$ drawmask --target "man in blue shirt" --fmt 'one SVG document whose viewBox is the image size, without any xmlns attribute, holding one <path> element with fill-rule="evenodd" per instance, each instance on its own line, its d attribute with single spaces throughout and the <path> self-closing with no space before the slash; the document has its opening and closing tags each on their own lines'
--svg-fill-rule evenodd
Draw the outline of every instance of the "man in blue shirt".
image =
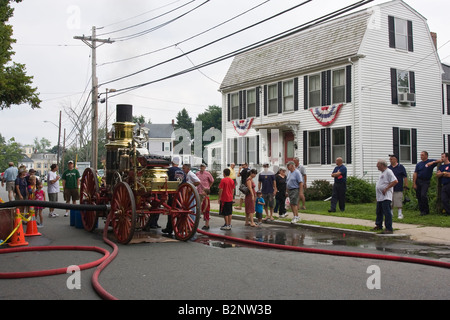
<svg viewBox="0 0 450 320">
<path fill-rule="evenodd" d="M 328 212 L 336 212 L 336 206 L 339 201 L 339 207 L 342 213 L 345 209 L 346 184 L 347 172 L 347 168 L 343 164 L 343 160 L 340 156 L 335 160 L 336 166 L 333 171 L 331 175 L 334 179 L 333 191 L 332 192 L 331 206 Z"/>
<path fill-rule="evenodd" d="M 393 215 L 393 210 L 396 206 L 398 210 L 398 219 L 403 219 L 402 209 L 403 203 L 403 196 L 404 186 L 407 187 L 407 174 L 406 170 L 404 166 L 398 162 L 398 156 L 392 154 L 389 155 L 390 159 L 390 166 L 388 167 L 394 174 L 397 179 L 398 183 L 394 187 L 391 208 L 392 206 L 392 213 Z"/>
<path fill-rule="evenodd" d="M 5 170 L 2 182 L 2 187 L 4 186 L 4 182 L 6 182 L 6 190 L 8 194 L 9 201 L 13 201 L 14 199 L 15 181 L 18 175 L 18 168 L 14 166 L 14 162 L 9 162 L 9 167 Z"/>
<path fill-rule="evenodd" d="M 418 201 L 420 213 L 421 216 L 429 214 L 428 195 L 428 189 L 430 185 L 430 181 L 432 176 L 433 170 L 436 167 L 437 163 L 435 159 L 428 159 L 428 152 L 422 151 L 420 156 L 422 161 L 417 163 L 413 177 L 413 187 L 416 191 L 416 196 Z"/>
<path fill-rule="evenodd" d="M 290 206 L 292 210 L 294 217 L 291 222 L 294 224 L 300 220 L 298 214 L 298 206 L 299 202 L 300 188 L 303 188 L 303 179 L 301 173 L 297 170 L 293 161 L 287 163 L 288 172 L 286 185 L 288 196 L 289 196 Z"/>
<path fill-rule="evenodd" d="M 443 163 L 439 168 L 437 172 L 437 177 L 442 179 L 441 180 L 442 187 L 441 192 L 441 199 L 443 208 L 446 212 L 446 215 L 450 215 L 450 168 L 449 153 L 442 153 L 441 158 L 441 160 Z"/>
<path fill-rule="evenodd" d="M 274 220 L 273 216 L 274 206 L 274 197 L 277 192 L 275 174 L 269 170 L 269 163 L 264 163 L 263 167 L 263 171 L 259 174 L 258 183 L 258 190 L 261 190 L 263 199 L 265 203 L 264 207 L 266 215 L 266 218 L 262 221 Z M 269 214 L 270 211 L 270 216 Z"/>
</svg>

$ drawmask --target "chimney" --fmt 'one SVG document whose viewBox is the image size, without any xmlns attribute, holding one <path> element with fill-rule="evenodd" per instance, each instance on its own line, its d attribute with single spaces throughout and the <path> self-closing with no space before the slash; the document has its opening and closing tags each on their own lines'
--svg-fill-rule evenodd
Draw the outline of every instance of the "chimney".
<svg viewBox="0 0 450 320">
<path fill-rule="evenodd" d="M 174 127 L 175 126 L 174 121 L 174 119 L 172 119 L 172 127 Z"/>
<path fill-rule="evenodd" d="M 431 32 L 431 36 L 435 47 L 437 50 L 437 33 L 433 32 Z"/>
</svg>

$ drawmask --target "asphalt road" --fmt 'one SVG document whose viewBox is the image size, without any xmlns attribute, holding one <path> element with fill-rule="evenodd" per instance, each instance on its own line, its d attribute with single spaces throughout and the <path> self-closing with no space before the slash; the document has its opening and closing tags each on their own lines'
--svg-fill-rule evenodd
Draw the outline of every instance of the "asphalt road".
<svg viewBox="0 0 450 320">
<path fill-rule="evenodd" d="M 100 283 L 106 290 L 119 299 L 126 300 L 193 300 L 198 301 L 211 300 L 236 300 L 269 301 L 311 299 L 450 299 L 450 270 L 442 268 L 413 264 L 367 259 L 363 259 L 255 248 L 229 244 L 199 236 L 196 241 L 178 242 L 156 236 L 162 242 L 120 245 L 118 257 L 100 274 Z M 36 278 L 0 280 L 0 300 L 27 300 L 31 299 L 58 300 L 95 300 L 100 299 L 91 286 L 91 278 L 94 268 L 80 272 L 81 289 L 69 289 L 67 285 L 69 274 Z M 101 258 L 100 254 L 92 252 L 54 251 L 50 252 L 19 253 L 0 255 L 0 272 L 39 270 L 62 267 L 84 263 Z M 104 222 L 99 222 L 99 230 L 93 233 L 69 226 L 69 218 L 62 217 L 64 210 L 58 210 L 60 217 L 53 219 L 46 218 L 44 228 L 38 229 L 43 235 L 39 237 L 27 237 L 30 246 L 47 245 L 78 245 L 97 246 L 110 249 L 103 241 L 101 234 Z M 212 217 L 210 232 L 218 232 L 223 219 Z M 249 230 L 241 221 L 233 220 L 233 233 Z M 159 225 L 165 225 L 166 218 L 161 216 Z M 292 228 L 286 227 L 286 234 L 292 235 Z"/>
</svg>

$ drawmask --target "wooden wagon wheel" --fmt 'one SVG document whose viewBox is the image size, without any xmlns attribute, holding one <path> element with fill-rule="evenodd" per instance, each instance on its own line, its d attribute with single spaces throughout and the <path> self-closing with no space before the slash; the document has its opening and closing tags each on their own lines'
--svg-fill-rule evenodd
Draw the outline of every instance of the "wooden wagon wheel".
<svg viewBox="0 0 450 320">
<path fill-rule="evenodd" d="M 98 193 L 99 192 L 97 175 L 95 174 L 94 170 L 90 168 L 86 168 L 83 173 L 81 181 L 80 192 L 80 204 L 97 205 Z M 94 230 L 98 219 L 96 211 L 85 211 L 81 211 L 82 222 L 85 229 L 90 232 Z"/>
<path fill-rule="evenodd" d="M 114 189 L 113 196 L 111 202 L 111 213 L 112 217 L 111 220 L 113 231 L 119 243 L 126 244 L 132 239 L 136 226 L 136 207 L 134 195 L 129 185 L 125 182 L 119 182 Z"/>
<path fill-rule="evenodd" d="M 201 206 L 199 194 L 194 186 L 189 183 L 183 183 L 178 188 L 177 192 L 174 196 L 171 213 L 172 217 L 172 223 L 175 236 L 178 240 L 186 241 L 193 237 L 197 230 L 201 214 Z"/>
</svg>

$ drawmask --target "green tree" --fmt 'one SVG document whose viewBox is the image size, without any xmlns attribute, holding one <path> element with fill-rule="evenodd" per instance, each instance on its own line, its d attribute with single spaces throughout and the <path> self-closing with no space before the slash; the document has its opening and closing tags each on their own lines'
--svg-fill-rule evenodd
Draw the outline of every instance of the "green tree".
<svg viewBox="0 0 450 320">
<path fill-rule="evenodd" d="M 149 117 L 148 121 L 146 121 L 144 116 L 142 115 L 138 116 L 133 116 L 133 122 L 137 124 L 151 124 L 151 120 Z"/>
<path fill-rule="evenodd" d="M 46 153 L 50 147 L 51 146 L 51 142 L 46 138 L 44 137 L 39 140 L 38 137 L 35 137 L 34 140 L 34 146 L 37 153 Z"/>
<path fill-rule="evenodd" d="M 214 105 L 207 107 L 206 111 L 198 115 L 196 121 L 202 121 L 202 131 L 203 133 L 207 130 L 211 128 L 215 128 L 221 130 L 222 122 L 222 109 L 218 106 Z"/>
<path fill-rule="evenodd" d="M 23 157 L 21 145 L 16 142 L 14 138 L 12 138 L 7 141 L 1 136 L 0 143 L 0 172 L 2 172 L 8 168 L 8 164 L 11 160 L 16 166 L 21 161 Z"/>
<path fill-rule="evenodd" d="M 9 108 L 13 105 L 18 105 L 24 103 L 30 104 L 32 108 L 40 108 L 41 101 L 38 96 L 37 88 L 31 88 L 33 76 L 27 76 L 25 65 L 17 63 L 11 61 L 11 58 L 14 53 L 11 45 L 17 41 L 12 38 L 13 30 L 12 26 L 7 23 L 13 15 L 14 10 L 10 6 L 10 2 L 14 2 L 18 3 L 23 0 L 0 0 L 0 109 Z"/>
<path fill-rule="evenodd" d="M 188 130 L 191 136 L 191 140 L 193 138 L 194 130 L 194 125 L 192 119 L 185 108 L 184 108 L 177 114 L 176 118 L 175 129 L 179 129 L 182 128 Z"/>
</svg>

